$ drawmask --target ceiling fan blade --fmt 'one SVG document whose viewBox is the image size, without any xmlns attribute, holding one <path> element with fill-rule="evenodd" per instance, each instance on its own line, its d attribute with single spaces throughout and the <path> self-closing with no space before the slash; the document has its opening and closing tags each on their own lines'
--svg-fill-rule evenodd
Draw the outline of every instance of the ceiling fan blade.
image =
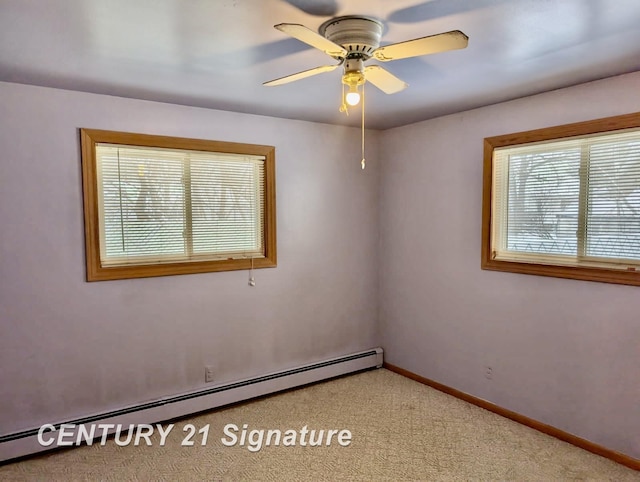
<svg viewBox="0 0 640 482">
<path fill-rule="evenodd" d="M 452 50 L 465 48 L 468 44 L 468 37 L 461 31 L 456 30 L 448 32 L 397 43 L 381 47 L 377 49 L 373 52 L 373 56 L 378 60 L 383 62 L 425 55 L 437 53 Z"/>
<path fill-rule="evenodd" d="M 282 32 L 326 53 L 331 56 L 337 58 L 344 58 L 348 52 L 344 48 L 302 25 L 298 24 L 293 24 L 284 23 L 273 26 Z"/>
<path fill-rule="evenodd" d="M 371 65 L 365 68 L 364 72 L 366 80 L 387 94 L 393 94 L 402 91 L 409 85 L 382 67 L 377 65 Z"/>
<path fill-rule="evenodd" d="M 264 86 L 275 86 L 284 84 L 299 80 L 315 75 L 335 70 L 339 65 L 331 65 L 329 66 L 322 66 L 300 72 L 276 79 L 269 81 L 263 83 Z"/>
</svg>

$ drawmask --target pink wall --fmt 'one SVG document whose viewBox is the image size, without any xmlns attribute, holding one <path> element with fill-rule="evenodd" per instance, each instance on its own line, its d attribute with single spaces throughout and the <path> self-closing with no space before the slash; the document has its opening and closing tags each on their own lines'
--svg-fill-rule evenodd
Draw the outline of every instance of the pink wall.
<svg viewBox="0 0 640 482">
<path fill-rule="evenodd" d="M 380 308 L 379 316 L 386 361 L 406 369 L 634 457 L 640 457 L 640 288 L 636 287 L 485 271 L 480 269 L 483 138 L 496 135 L 640 111 L 640 72 L 444 117 L 383 132 L 380 137 L 382 165 L 381 180 Z M 493 380 L 485 379 L 485 366 L 493 367 Z"/>
<path fill-rule="evenodd" d="M 360 170 L 360 139 L 358 129 L 263 117 L 5 83 L 0 83 L 0 144 L 3 150 L 0 174 L 0 434 L 31 428 L 45 422 L 60 421 L 203 387 L 205 365 L 215 365 L 218 383 L 261 374 L 377 346 L 377 269 L 376 264 L 378 167 L 374 132 L 369 136 L 368 169 Z M 88 283 L 84 281 L 84 246 L 78 128 L 82 127 L 275 145 L 277 172 L 278 268 L 256 270 L 256 288 L 249 288 L 247 271 Z"/>
<path fill-rule="evenodd" d="M 0 144 L 4 149 L 0 175 L 0 435 L 160 397 L 204 386 L 204 365 L 215 364 L 220 382 L 264 373 L 375 346 L 382 340 L 387 361 L 632 456 L 640 457 L 640 291 L 633 287 L 480 271 L 482 139 L 487 136 L 631 112 L 640 110 L 640 73 L 636 73 L 381 132 L 369 132 L 368 169 L 359 170 L 359 136 L 355 129 L 34 87 L 0 82 Z M 85 283 L 78 127 L 87 127 L 276 145 L 279 267 L 256 272 L 257 286 L 249 289 L 245 271 L 93 283 Z M 483 377 L 486 365 L 493 366 L 493 380 Z"/>
</svg>

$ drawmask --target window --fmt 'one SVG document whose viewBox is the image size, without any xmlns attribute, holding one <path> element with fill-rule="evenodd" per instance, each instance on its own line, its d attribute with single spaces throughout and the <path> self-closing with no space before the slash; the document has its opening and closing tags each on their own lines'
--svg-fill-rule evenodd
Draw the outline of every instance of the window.
<svg viewBox="0 0 640 482">
<path fill-rule="evenodd" d="M 268 267 L 276 266 L 275 172 L 274 147 L 268 146 L 230 143 L 95 130 L 81 129 L 87 275 L 88 281 L 146 277 Z"/>
<path fill-rule="evenodd" d="M 485 139 L 482 256 L 482 268 L 495 270 L 636 285 L 640 285 L 640 113 Z"/>
</svg>

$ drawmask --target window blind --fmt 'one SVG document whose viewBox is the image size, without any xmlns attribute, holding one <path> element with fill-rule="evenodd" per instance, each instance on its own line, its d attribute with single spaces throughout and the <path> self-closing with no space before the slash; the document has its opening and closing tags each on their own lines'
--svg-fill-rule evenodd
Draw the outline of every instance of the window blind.
<svg viewBox="0 0 640 482">
<path fill-rule="evenodd" d="M 99 203 L 101 260 L 102 266 L 117 266 L 131 264 L 148 264 L 264 257 L 265 158 L 260 156 L 103 144 L 96 144 L 96 160 Z"/>
<path fill-rule="evenodd" d="M 590 145 L 589 156 L 588 207 L 586 219 L 587 232 L 585 256 L 607 258 L 612 257 L 640 261 L 640 132 L 633 135 L 625 136 L 605 142 L 597 142 Z"/>
<path fill-rule="evenodd" d="M 611 134 L 576 137 L 558 141 L 534 143 L 495 149 L 493 158 L 492 221 L 491 232 L 492 258 L 500 260 L 562 265 L 605 265 L 625 269 L 640 265 L 640 130 L 625 130 Z"/>
</svg>

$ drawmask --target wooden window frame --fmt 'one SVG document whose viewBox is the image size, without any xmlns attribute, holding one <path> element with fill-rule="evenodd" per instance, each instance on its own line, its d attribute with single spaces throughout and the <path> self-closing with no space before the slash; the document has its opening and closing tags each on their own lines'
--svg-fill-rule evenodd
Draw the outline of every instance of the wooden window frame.
<svg viewBox="0 0 640 482">
<path fill-rule="evenodd" d="M 275 161 L 275 147 L 271 146 L 141 134 L 80 128 L 82 167 L 86 262 L 86 281 L 96 281 L 137 278 L 250 269 L 277 267 L 276 228 Z M 234 259 L 169 263 L 141 265 L 102 267 L 100 259 L 100 229 L 96 159 L 96 147 L 97 143 L 103 143 L 185 150 L 265 156 L 264 257 L 249 259 Z"/>
<path fill-rule="evenodd" d="M 491 251 L 492 214 L 493 154 L 494 149 L 503 147 L 543 141 L 553 141 L 571 137 L 605 133 L 623 129 L 640 128 L 640 112 L 582 122 L 498 136 L 484 138 L 483 194 L 482 209 L 482 226 L 481 269 L 489 270 L 593 281 L 640 286 L 640 272 L 632 269 L 628 270 L 610 269 L 603 267 L 590 267 L 560 266 L 544 264 L 537 264 L 493 259 Z"/>
</svg>

